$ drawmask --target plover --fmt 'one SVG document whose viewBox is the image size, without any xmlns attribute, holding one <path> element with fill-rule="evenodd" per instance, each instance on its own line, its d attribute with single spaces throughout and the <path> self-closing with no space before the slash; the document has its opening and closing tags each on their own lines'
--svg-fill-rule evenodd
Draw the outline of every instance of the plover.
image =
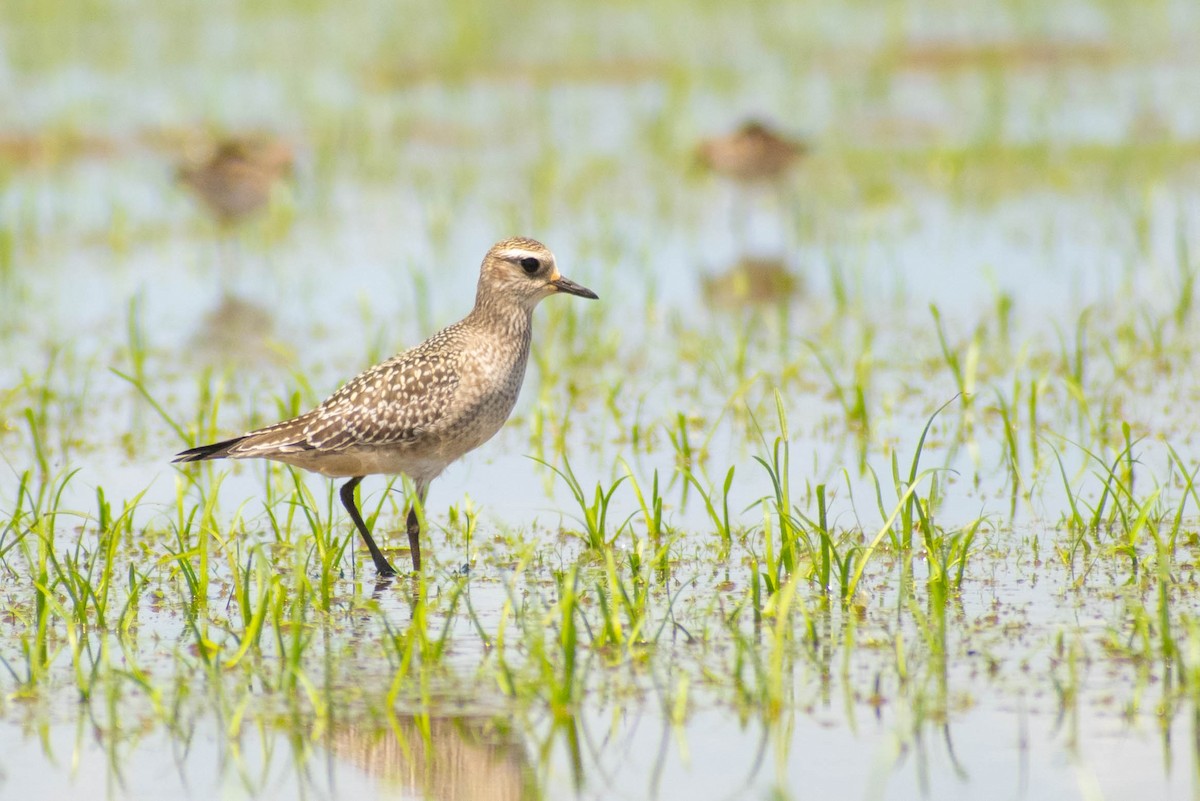
<svg viewBox="0 0 1200 801">
<path fill-rule="evenodd" d="M 176 174 L 179 181 L 191 189 L 222 225 L 230 226 L 266 208 L 276 185 L 291 175 L 294 163 L 294 154 L 291 146 L 282 140 L 265 135 L 248 135 L 228 138 L 215 144 L 205 158 L 182 164 Z"/>
<path fill-rule="evenodd" d="M 772 131 L 760 121 L 749 120 L 731 134 L 704 140 L 698 148 L 698 157 L 701 163 L 713 171 L 740 183 L 753 183 L 776 180 L 782 177 L 809 149 L 806 143 L 788 138 Z"/>
<path fill-rule="evenodd" d="M 175 455 L 175 463 L 222 458 L 263 458 L 282 462 L 335 478 L 349 477 L 340 492 L 341 500 L 363 539 L 379 574 L 389 576 L 397 573 L 378 548 L 364 522 L 355 501 L 354 490 L 367 474 L 405 474 L 413 481 L 418 503 L 423 505 L 431 481 L 449 465 L 496 434 L 512 412 L 522 384 L 530 349 L 533 309 L 542 299 L 559 292 L 596 300 L 596 293 L 560 275 L 553 255 L 543 244 L 528 238 L 510 238 L 493 245 L 482 261 L 474 309 L 462 320 L 446 328 L 419 345 L 364 371 L 307 414 L 228 440 L 192 448 Z M 406 523 L 414 571 L 420 571 L 420 526 L 415 504 L 409 507 Z"/>
</svg>

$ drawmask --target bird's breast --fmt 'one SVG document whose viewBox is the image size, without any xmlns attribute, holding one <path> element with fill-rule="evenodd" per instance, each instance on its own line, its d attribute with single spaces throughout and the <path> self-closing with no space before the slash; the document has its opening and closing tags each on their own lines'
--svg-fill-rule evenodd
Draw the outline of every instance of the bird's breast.
<svg viewBox="0 0 1200 801">
<path fill-rule="evenodd" d="M 455 448 L 463 453 L 477 447 L 497 433 L 512 412 L 523 382 L 528 356 L 528 344 L 521 347 L 509 347 L 487 346 L 476 349 L 461 371 L 454 403 L 454 413 L 448 417 L 445 434 Z"/>
</svg>

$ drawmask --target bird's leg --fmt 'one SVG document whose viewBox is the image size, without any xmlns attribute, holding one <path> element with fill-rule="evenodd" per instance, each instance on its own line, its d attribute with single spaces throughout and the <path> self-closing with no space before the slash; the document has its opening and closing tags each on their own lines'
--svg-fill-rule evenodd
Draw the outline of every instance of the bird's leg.
<svg viewBox="0 0 1200 801">
<path fill-rule="evenodd" d="M 731 212 L 732 226 L 737 253 L 740 259 L 748 250 L 748 239 L 747 232 L 750 221 L 750 215 L 746 205 L 746 199 L 743 195 L 741 187 L 735 187 L 731 202 Z"/>
<path fill-rule="evenodd" d="M 362 475 L 350 479 L 341 489 L 340 494 L 342 502 L 366 544 L 373 560 L 377 572 L 382 576 L 394 576 L 398 573 L 389 563 L 375 543 L 363 520 L 355 502 L 354 490 L 363 479 Z"/>
<path fill-rule="evenodd" d="M 414 572 L 419 572 L 421 568 L 420 545 L 420 522 L 417 510 L 417 504 L 421 505 L 423 512 L 423 506 L 428 489 L 428 485 L 423 482 L 418 482 L 415 487 L 417 498 L 410 506 L 406 521 Z"/>
<path fill-rule="evenodd" d="M 414 572 L 419 572 L 421 568 L 420 545 L 419 534 L 420 536 L 420 524 L 415 506 L 411 506 L 407 518 L 407 528 Z"/>
</svg>

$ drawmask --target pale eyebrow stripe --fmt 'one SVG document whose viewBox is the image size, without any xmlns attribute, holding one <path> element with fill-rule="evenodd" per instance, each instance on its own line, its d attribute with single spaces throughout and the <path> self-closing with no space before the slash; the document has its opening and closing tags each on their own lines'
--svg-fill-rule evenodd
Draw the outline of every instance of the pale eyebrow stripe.
<svg viewBox="0 0 1200 801">
<path fill-rule="evenodd" d="M 523 248 L 509 248 L 497 252 L 497 257 L 509 260 L 513 260 L 527 256 L 533 256 L 537 258 L 545 258 L 545 256 L 538 252 Z"/>
</svg>

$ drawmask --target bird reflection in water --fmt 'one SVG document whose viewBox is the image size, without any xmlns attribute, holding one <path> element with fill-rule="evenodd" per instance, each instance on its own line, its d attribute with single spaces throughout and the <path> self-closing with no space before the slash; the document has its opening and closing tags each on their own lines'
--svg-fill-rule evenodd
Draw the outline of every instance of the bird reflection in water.
<svg viewBox="0 0 1200 801">
<path fill-rule="evenodd" d="M 417 717 L 394 717 L 392 727 L 371 728 L 351 726 L 334 731 L 330 745 L 336 756 L 380 780 L 384 787 L 393 786 L 399 791 L 395 797 L 415 797 L 445 801 L 529 801 L 539 797 L 535 774 L 524 749 L 505 718 L 477 716 L 455 717 Z"/>
<path fill-rule="evenodd" d="M 289 349 L 274 337 L 275 322 L 271 311 L 261 304 L 224 290 L 215 307 L 206 312 L 190 338 L 188 349 L 191 354 L 205 364 L 220 366 L 252 367 L 275 364 L 282 365 L 289 363 L 293 357 Z"/>
<path fill-rule="evenodd" d="M 803 292 L 803 283 L 800 277 L 790 270 L 782 259 L 766 257 L 744 256 L 739 259 L 724 273 L 702 276 L 702 287 L 705 300 L 711 307 L 730 308 L 786 302 Z"/>
</svg>

